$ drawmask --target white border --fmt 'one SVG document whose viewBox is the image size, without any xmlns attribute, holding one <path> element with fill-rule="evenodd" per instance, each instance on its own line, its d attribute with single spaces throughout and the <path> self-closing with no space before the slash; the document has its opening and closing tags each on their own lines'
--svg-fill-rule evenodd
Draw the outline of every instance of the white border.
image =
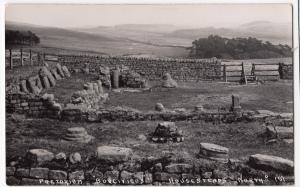
<svg viewBox="0 0 300 187">
<path fill-rule="evenodd" d="M 2 150 L 1 148 L 0 161 L 0 186 L 6 186 L 5 167 L 5 159 L 6 155 L 5 148 L 5 84 L 5 49 L 4 35 L 5 27 L 5 4 L 10 3 L 22 3 L 31 4 L 35 3 L 52 4 L 67 4 L 71 3 L 82 4 L 184 4 L 207 3 L 211 4 L 234 3 L 248 4 L 259 3 L 288 3 L 293 5 L 293 39 L 294 57 L 293 61 L 294 65 L 294 111 L 295 117 L 294 126 L 295 134 L 294 138 L 295 142 L 294 145 L 299 141 L 298 140 L 299 129 L 297 126 L 300 121 L 299 112 L 299 92 L 299 25 L 299 2 L 296 0 L 122 0 L 55 0 L 46 0 L 42 1 L 34 0 L 0 0 L 0 60 L 1 58 L 0 65 L 0 84 L 1 92 L 0 103 L 1 107 L 0 114 L 1 125 L 0 134 L 1 138 L 0 139 Z M 296 146 L 294 146 L 295 180 L 295 186 L 298 186 L 299 182 L 300 172 L 298 161 L 296 158 L 299 158 L 300 154 L 299 150 Z"/>
</svg>

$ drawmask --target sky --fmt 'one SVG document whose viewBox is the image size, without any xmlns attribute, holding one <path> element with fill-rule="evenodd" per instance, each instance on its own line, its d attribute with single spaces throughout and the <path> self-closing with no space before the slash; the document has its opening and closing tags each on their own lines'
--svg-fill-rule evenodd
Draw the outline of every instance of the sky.
<svg viewBox="0 0 300 187">
<path fill-rule="evenodd" d="M 65 28 L 72 27 L 93 27 L 102 25 L 105 26 L 110 26 L 122 24 L 170 24 L 179 26 L 202 27 L 236 27 L 242 24 L 254 21 L 268 21 L 276 23 L 292 23 L 292 7 L 288 4 L 225 4 L 179 5 L 91 5 L 75 5 L 33 4 L 9 4 L 6 6 L 5 21 L 11 21 L 27 23 L 44 26 L 48 26 Z"/>
</svg>

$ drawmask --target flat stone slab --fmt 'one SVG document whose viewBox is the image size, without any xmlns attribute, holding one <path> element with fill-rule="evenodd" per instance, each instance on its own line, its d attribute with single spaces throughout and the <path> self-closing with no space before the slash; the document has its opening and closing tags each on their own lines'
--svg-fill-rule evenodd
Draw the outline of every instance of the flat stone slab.
<svg viewBox="0 0 300 187">
<path fill-rule="evenodd" d="M 294 162 L 290 160 L 275 156 L 259 154 L 254 154 L 256 155 L 251 155 L 249 158 L 249 165 L 260 169 L 273 169 L 281 171 L 287 173 L 292 173 L 294 169 Z"/>
<path fill-rule="evenodd" d="M 282 118 L 289 119 L 293 119 L 293 113 L 281 113 L 278 115 Z"/>
<path fill-rule="evenodd" d="M 123 162 L 128 161 L 132 154 L 133 154 L 132 149 L 128 148 L 119 147 L 109 146 L 99 146 L 96 151 L 96 155 L 97 159 L 102 161 L 112 163 L 119 162 Z"/>
<path fill-rule="evenodd" d="M 275 113 L 271 111 L 267 110 L 257 110 L 257 113 L 262 115 L 271 116 L 277 116 L 278 114 L 279 113 Z"/>
<path fill-rule="evenodd" d="M 200 149 L 203 149 L 209 151 L 215 152 L 228 154 L 229 150 L 228 148 L 215 144 L 209 143 L 200 143 Z"/>
<path fill-rule="evenodd" d="M 208 143 L 200 143 L 200 147 L 199 156 L 202 157 L 207 158 L 213 160 L 224 162 L 226 162 L 228 161 L 228 157 L 229 149 L 225 147 L 223 147 L 219 145 Z"/>
<path fill-rule="evenodd" d="M 266 127 L 266 132 L 269 136 L 273 137 L 284 138 L 284 139 L 293 138 L 294 136 L 293 127 L 276 126 L 275 127 L 271 125 L 270 125 Z"/>
</svg>

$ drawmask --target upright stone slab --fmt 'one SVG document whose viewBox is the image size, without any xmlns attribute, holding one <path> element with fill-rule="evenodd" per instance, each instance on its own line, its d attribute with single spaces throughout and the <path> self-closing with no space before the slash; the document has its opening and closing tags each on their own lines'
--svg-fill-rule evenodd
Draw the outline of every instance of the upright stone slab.
<svg viewBox="0 0 300 187">
<path fill-rule="evenodd" d="M 41 80 L 43 88 L 47 89 L 51 87 L 50 86 L 49 80 L 47 76 L 43 76 L 45 77 L 41 77 Z"/>
<path fill-rule="evenodd" d="M 119 83 L 120 71 L 118 67 L 115 71 L 114 69 L 112 76 L 113 74 L 112 79 L 112 81 L 113 85 L 112 85 L 114 89 L 115 87 L 115 89 L 119 88 Z"/>
<path fill-rule="evenodd" d="M 104 93 L 101 80 L 97 80 L 97 82 L 96 82 L 98 85 L 98 91 L 101 96 L 103 93 Z"/>
<path fill-rule="evenodd" d="M 49 81 L 50 85 L 51 86 L 55 86 L 56 84 L 56 83 L 55 79 L 51 73 L 47 68 L 47 66 L 46 68 L 45 66 L 41 68 L 39 73 L 41 77 L 47 77 Z M 44 81 L 44 78 L 43 79 Z"/>
<path fill-rule="evenodd" d="M 227 162 L 229 157 L 228 158 L 229 149 L 225 147 L 223 147 L 219 145 L 208 143 L 200 143 L 200 147 L 199 156 L 202 157 L 207 158 L 213 160 L 224 162 Z"/>
<path fill-rule="evenodd" d="M 238 95 L 232 95 L 232 100 L 231 111 L 236 113 L 240 113 L 241 112 L 240 99 Z"/>
<path fill-rule="evenodd" d="M 20 84 L 20 87 L 22 92 L 29 93 L 28 89 L 27 88 L 27 81 L 26 80 L 22 80 Z"/>
<path fill-rule="evenodd" d="M 257 168 L 263 170 L 269 170 L 271 169 L 279 171 L 286 173 L 293 173 L 294 169 L 294 162 L 290 160 L 275 156 L 259 154 L 254 154 L 256 155 L 251 155 L 249 158 L 249 165 L 255 168 Z"/>
<path fill-rule="evenodd" d="M 55 79 L 57 80 L 61 80 L 63 78 L 57 73 L 57 69 L 55 68 L 56 69 L 51 69 L 50 71 Z"/>
<path fill-rule="evenodd" d="M 66 66 L 62 66 L 62 70 L 64 74 L 66 77 L 70 77 L 71 75 L 71 74 Z"/>
<path fill-rule="evenodd" d="M 125 162 L 129 160 L 133 153 L 131 149 L 129 148 L 118 147 L 110 146 L 101 146 L 97 148 L 96 153 L 96 158 L 101 161 L 109 163 L 112 163 Z"/>
<path fill-rule="evenodd" d="M 32 93 L 36 95 L 40 93 L 41 91 L 40 87 L 39 89 L 38 86 L 36 84 L 36 77 L 31 77 L 29 78 L 28 79 L 28 85 L 31 92 Z"/>
<path fill-rule="evenodd" d="M 62 66 L 58 63 L 57 62 L 56 67 L 58 73 L 62 78 L 66 76 L 65 75 L 63 71 Z"/>
</svg>

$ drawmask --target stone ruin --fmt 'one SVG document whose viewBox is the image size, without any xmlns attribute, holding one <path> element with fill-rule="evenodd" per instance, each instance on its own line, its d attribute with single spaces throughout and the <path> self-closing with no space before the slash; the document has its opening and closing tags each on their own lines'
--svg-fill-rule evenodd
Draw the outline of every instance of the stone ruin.
<svg viewBox="0 0 300 187">
<path fill-rule="evenodd" d="M 109 89 L 111 89 L 112 85 L 111 84 L 111 79 L 110 68 L 106 66 L 100 66 L 99 69 L 98 79 L 101 81 L 103 86 Z"/>
<path fill-rule="evenodd" d="M 102 86 L 102 82 L 99 80 L 95 81 L 97 82 L 90 82 L 85 84 L 83 90 L 75 91 L 71 97 L 71 103 L 75 105 L 84 105 L 88 108 L 95 108 L 95 109 L 99 108 L 99 105 L 102 105 L 108 98 L 108 93 L 104 93 L 103 87 Z"/>
<path fill-rule="evenodd" d="M 174 88 L 178 87 L 178 86 L 177 82 L 173 79 L 172 78 L 170 74 L 169 73 L 165 73 L 162 78 L 162 87 L 169 88 Z"/>
<path fill-rule="evenodd" d="M 83 143 L 87 143 L 91 141 L 91 140 L 95 138 L 94 137 L 88 134 L 86 130 L 82 127 L 71 127 L 73 128 L 68 128 L 67 131 L 66 136 L 65 134 L 64 140 L 71 141 L 73 141 Z"/>
<path fill-rule="evenodd" d="M 165 143 L 169 141 L 174 142 L 180 142 L 184 141 L 183 132 L 177 128 L 177 127 L 174 122 L 161 122 L 161 124 L 160 122 L 152 135 L 151 134 L 151 139 L 153 142 L 160 143 Z"/>
<path fill-rule="evenodd" d="M 118 89 L 119 87 L 136 88 L 144 88 L 148 87 L 148 84 L 146 80 L 138 73 L 129 69 L 128 67 L 123 65 L 119 66 L 117 66 L 113 69 L 106 66 L 101 66 L 101 64 L 98 68 L 98 79 L 102 81 L 103 86 L 109 89 L 114 88 L 114 89 Z M 83 72 L 87 74 L 91 72 L 88 69 L 89 66 L 87 62 L 82 70 L 82 72 Z"/>
<path fill-rule="evenodd" d="M 282 115 L 283 117 L 278 116 L 276 117 L 269 117 L 265 119 L 265 123 L 264 124 L 266 127 L 266 129 L 263 135 L 267 144 L 271 143 L 275 143 L 279 141 L 282 141 L 286 143 L 290 144 L 294 142 L 294 134 L 293 121 L 292 116 L 288 116 Z"/>
<path fill-rule="evenodd" d="M 45 66 L 41 67 L 38 73 L 38 75 L 32 76 L 27 79 L 25 79 L 21 80 L 19 84 L 13 86 L 7 87 L 7 93 L 18 93 L 16 92 L 31 93 L 37 95 L 41 93 L 43 89 L 47 89 L 56 85 L 56 81 L 61 79 L 63 78 L 70 77 L 71 75 L 67 67 L 65 66 L 61 66 L 58 62 L 55 67 L 49 70 L 49 67 L 46 63 Z"/>
</svg>

